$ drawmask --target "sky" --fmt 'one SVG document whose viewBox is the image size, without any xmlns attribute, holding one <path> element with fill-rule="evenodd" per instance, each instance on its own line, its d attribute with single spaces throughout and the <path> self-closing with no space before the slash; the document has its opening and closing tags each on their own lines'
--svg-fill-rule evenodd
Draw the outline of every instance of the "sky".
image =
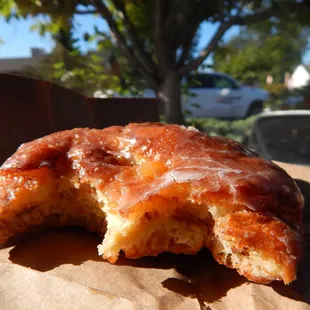
<svg viewBox="0 0 310 310">
<path fill-rule="evenodd" d="M 30 57 L 31 53 L 31 48 L 36 47 L 41 48 L 48 52 L 52 50 L 54 44 L 49 34 L 42 38 L 37 32 L 29 30 L 31 26 L 35 22 L 31 19 L 23 20 L 12 20 L 9 24 L 0 16 L 0 58 Z M 91 33 L 94 25 L 97 25 L 100 30 L 106 30 L 107 26 L 104 20 L 91 16 L 78 16 L 75 21 L 78 36 L 82 36 L 86 32 Z M 215 31 L 215 26 L 208 23 L 204 23 L 201 28 L 200 32 L 201 36 L 199 41 L 198 50 L 204 46 L 208 41 L 210 37 Z M 237 34 L 238 30 L 238 27 L 232 27 L 225 35 L 224 40 L 228 40 L 230 36 Z M 308 51 L 303 58 L 303 62 L 306 64 L 310 64 L 310 51 Z M 85 50 L 89 45 L 81 41 L 81 48 Z"/>
</svg>

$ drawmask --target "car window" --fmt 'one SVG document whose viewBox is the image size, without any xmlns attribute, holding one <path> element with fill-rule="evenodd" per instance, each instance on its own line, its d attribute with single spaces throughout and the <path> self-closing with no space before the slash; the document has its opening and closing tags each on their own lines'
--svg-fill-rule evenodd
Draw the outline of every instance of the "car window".
<svg viewBox="0 0 310 310">
<path fill-rule="evenodd" d="M 188 83 L 190 88 L 198 89 L 203 88 L 214 88 L 214 83 L 213 79 L 211 75 L 203 74 L 200 74 L 196 75 L 191 75 L 188 79 Z"/>
<path fill-rule="evenodd" d="M 236 84 L 231 80 L 223 76 L 213 76 L 213 79 L 214 87 L 218 89 L 222 89 L 227 88 L 232 89 L 236 88 Z"/>
<path fill-rule="evenodd" d="M 260 122 L 260 133 L 262 141 L 271 158 L 270 159 L 279 161 L 306 165 L 310 165 L 310 118 L 306 116 L 302 117 L 282 117 L 266 119 L 262 119 Z"/>
</svg>

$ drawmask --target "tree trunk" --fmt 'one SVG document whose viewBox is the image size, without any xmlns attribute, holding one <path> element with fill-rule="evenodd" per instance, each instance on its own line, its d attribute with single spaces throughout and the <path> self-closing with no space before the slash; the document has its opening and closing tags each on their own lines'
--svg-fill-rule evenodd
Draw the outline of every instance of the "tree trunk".
<svg viewBox="0 0 310 310">
<path fill-rule="evenodd" d="M 157 96 L 161 110 L 163 111 L 165 120 L 169 123 L 179 124 L 183 124 L 185 123 L 181 107 L 181 92 L 180 79 L 179 75 L 177 71 L 174 70 L 169 72 L 165 76 L 160 85 L 157 92 Z"/>
</svg>

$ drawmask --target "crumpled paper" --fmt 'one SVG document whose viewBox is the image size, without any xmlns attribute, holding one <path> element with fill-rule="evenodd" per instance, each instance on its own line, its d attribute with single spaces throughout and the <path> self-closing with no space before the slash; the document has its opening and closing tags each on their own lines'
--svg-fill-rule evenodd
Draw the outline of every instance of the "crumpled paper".
<svg viewBox="0 0 310 310">
<path fill-rule="evenodd" d="M 207 249 L 194 256 L 162 254 L 157 257 L 147 257 L 136 260 L 129 260 L 122 256 L 113 266 L 97 255 L 97 244 L 101 243 L 97 235 L 89 233 L 79 228 L 71 227 L 56 229 L 49 229 L 16 237 L 0 249 L 0 300 L 2 310 L 65 309 L 167 309 L 227 310 L 278 309 L 310 310 L 310 237 L 310 169 L 286 164 L 279 164 L 296 179 L 306 199 L 305 214 L 304 218 L 306 227 L 304 256 L 299 265 L 298 279 L 288 286 L 278 282 L 267 285 L 261 285 L 250 282 L 236 272 L 216 263 Z"/>
</svg>

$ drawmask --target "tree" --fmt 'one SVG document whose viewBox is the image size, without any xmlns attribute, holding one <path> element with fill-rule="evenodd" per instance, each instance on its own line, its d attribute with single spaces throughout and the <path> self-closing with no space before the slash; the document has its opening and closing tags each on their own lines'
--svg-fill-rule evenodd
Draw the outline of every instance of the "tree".
<svg viewBox="0 0 310 310">
<path fill-rule="evenodd" d="M 309 27 L 305 27 L 301 24 L 291 20 L 279 23 L 271 22 L 267 20 L 240 30 L 239 34 L 231 38 L 228 42 L 220 44 L 214 55 L 214 69 L 218 71 L 230 74 L 241 81 L 246 82 L 250 80 L 255 80 L 265 84 L 267 75 L 271 75 L 275 83 L 283 83 L 284 77 L 286 72 L 291 72 L 297 65 L 301 63 L 303 54 L 308 47 Z"/>
<path fill-rule="evenodd" d="M 52 27 L 67 31 L 72 25 L 72 20 L 75 14 L 96 14 L 105 20 L 108 24 L 114 39 L 132 66 L 137 69 L 151 88 L 155 90 L 159 101 L 164 106 L 164 114 L 167 121 L 173 123 L 183 123 L 184 121 L 181 109 L 180 81 L 182 76 L 198 68 L 216 48 L 219 42 L 230 27 L 237 25 L 248 25 L 262 20 L 287 16 L 302 19 L 306 21 L 309 15 L 307 0 L 268 0 L 264 1 L 256 0 L 220 0 L 214 1 L 192 0 L 60 0 L 53 1 L 44 0 L 2 0 L 2 13 L 8 17 L 49 15 Z M 194 59 L 189 59 L 189 54 L 195 36 L 200 25 L 205 21 L 216 24 L 217 29 L 203 48 Z M 106 34 L 101 33 L 103 38 Z"/>
<path fill-rule="evenodd" d="M 101 90 L 106 91 L 111 89 L 120 93 L 122 92 L 120 77 L 114 68 L 107 68 L 103 62 L 103 57 L 96 52 L 89 52 L 85 54 L 81 54 L 75 50 L 69 53 L 62 45 L 57 44 L 55 49 L 50 54 L 45 56 L 35 67 L 27 67 L 22 69 L 18 74 L 25 76 L 50 81 L 61 85 L 87 96 L 93 96 L 96 91 Z"/>
</svg>

